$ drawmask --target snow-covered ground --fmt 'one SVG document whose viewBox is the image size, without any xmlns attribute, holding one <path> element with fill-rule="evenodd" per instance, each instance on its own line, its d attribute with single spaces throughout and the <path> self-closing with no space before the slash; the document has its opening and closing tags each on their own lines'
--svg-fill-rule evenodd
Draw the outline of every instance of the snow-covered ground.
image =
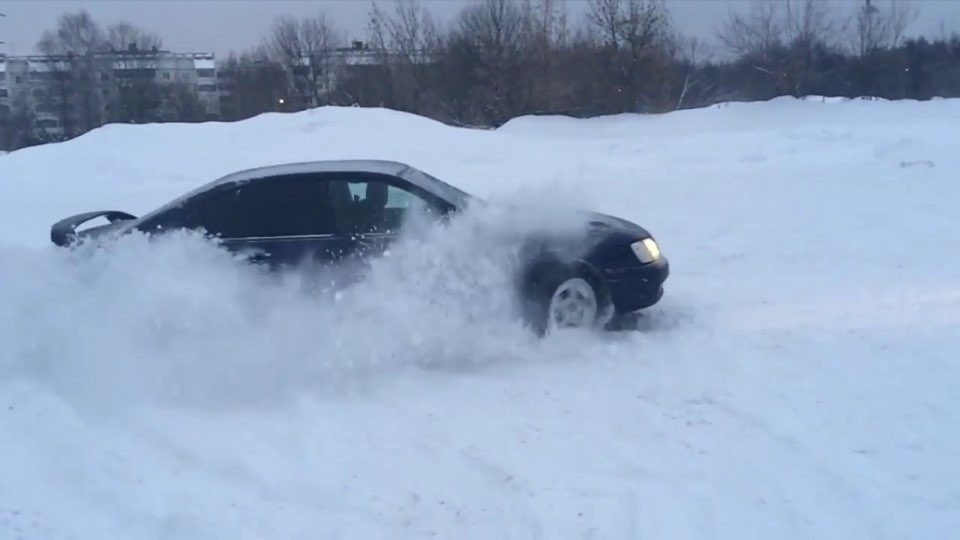
<svg viewBox="0 0 960 540">
<path fill-rule="evenodd" d="M 293 115 L 268 115 L 237 124 L 109 126 L 70 142 L 10 153 L 0 164 L 0 539 L 243 539 L 390 538 L 925 539 L 954 538 L 960 527 L 960 202 L 960 101 L 904 102 L 783 99 L 647 117 L 623 116 L 596 119 L 520 118 L 496 131 L 461 130 L 384 109 L 324 109 Z M 471 225 L 502 228 L 497 216 L 474 215 L 383 262 L 365 286 L 331 302 L 303 295 L 296 283 L 267 283 L 195 238 L 171 238 L 149 246 L 135 237 L 93 257 L 74 256 L 47 245 L 51 222 L 84 210 L 112 208 L 141 213 L 226 172 L 275 162 L 357 157 L 403 160 L 483 196 L 527 203 L 585 207 L 633 219 L 653 231 L 673 265 L 666 295 L 638 332 L 558 336 L 541 342 L 495 315 L 503 306 L 504 255 Z"/>
</svg>

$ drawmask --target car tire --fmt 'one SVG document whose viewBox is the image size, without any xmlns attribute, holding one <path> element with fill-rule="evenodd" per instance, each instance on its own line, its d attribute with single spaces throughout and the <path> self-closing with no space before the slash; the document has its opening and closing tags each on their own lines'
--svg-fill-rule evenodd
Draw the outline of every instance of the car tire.
<svg viewBox="0 0 960 540">
<path fill-rule="evenodd" d="M 554 264 L 533 273 L 527 286 L 525 317 L 526 322 L 541 338 L 558 330 L 571 329 L 599 329 L 604 327 L 613 315 L 612 305 L 608 293 L 601 280 L 586 268 L 574 265 Z"/>
</svg>

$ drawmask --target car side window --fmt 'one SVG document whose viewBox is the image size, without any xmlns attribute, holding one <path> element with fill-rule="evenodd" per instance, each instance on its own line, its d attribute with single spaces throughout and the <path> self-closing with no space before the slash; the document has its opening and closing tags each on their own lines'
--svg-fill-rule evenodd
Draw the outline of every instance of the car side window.
<svg viewBox="0 0 960 540">
<path fill-rule="evenodd" d="M 211 195 L 193 205 L 189 211 L 191 228 L 203 228 L 206 232 L 226 239 L 318 235 L 327 235 L 336 233 L 336 223 L 330 208 L 327 182 L 313 179 L 282 179 L 278 178 L 242 184 L 231 189 Z"/>
<path fill-rule="evenodd" d="M 349 206 L 337 209 L 337 219 L 346 231 L 352 233 L 395 233 L 401 230 L 407 219 L 416 216 L 427 216 L 433 214 L 437 209 L 426 200 L 413 192 L 379 180 L 345 181 L 349 195 Z"/>
</svg>

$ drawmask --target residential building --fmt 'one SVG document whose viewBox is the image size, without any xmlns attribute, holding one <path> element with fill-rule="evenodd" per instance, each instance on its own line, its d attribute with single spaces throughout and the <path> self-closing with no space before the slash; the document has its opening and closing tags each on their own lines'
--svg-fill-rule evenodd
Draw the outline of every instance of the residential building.
<svg viewBox="0 0 960 540">
<path fill-rule="evenodd" d="M 33 114 L 37 126 L 53 137 L 68 137 L 111 122 L 144 122 L 188 118 L 199 120 L 212 119 L 220 117 L 215 58 L 213 53 L 176 53 L 156 49 L 141 51 L 132 46 L 126 50 L 101 52 L 85 56 L 0 56 L 0 111 L 28 110 Z"/>
<path fill-rule="evenodd" d="M 8 78 L 6 58 L 4 55 L 0 54 L 0 113 L 6 113 L 10 112 L 10 104 L 11 96 L 8 84 Z"/>
<path fill-rule="evenodd" d="M 122 104 L 124 90 L 129 95 L 127 101 L 138 97 L 136 89 L 157 88 L 157 93 L 147 102 L 150 117 L 158 121 L 178 119 L 184 116 L 183 107 L 188 106 L 197 109 L 187 115 L 196 120 L 216 119 L 220 117 L 215 58 L 214 53 L 176 53 L 161 50 L 139 51 L 132 47 L 127 50 L 104 53 L 103 58 L 108 68 L 101 73 L 103 86 L 117 90 L 121 94 L 112 101 Z"/>
<path fill-rule="evenodd" d="M 347 71 L 370 68 L 383 63 L 387 55 L 363 42 L 355 41 L 348 46 L 307 55 L 295 62 L 280 62 L 268 59 L 238 63 L 219 63 L 213 53 L 177 53 L 159 49 L 139 50 L 133 45 L 123 50 L 104 51 L 88 55 L 44 56 L 0 56 L 0 112 L 28 111 L 34 124 L 52 139 L 69 138 L 108 123 L 138 123 L 174 121 L 233 120 L 266 111 L 298 110 L 323 105 Z M 415 61 L 428 61 L 418 57 Z"/>
</svg>

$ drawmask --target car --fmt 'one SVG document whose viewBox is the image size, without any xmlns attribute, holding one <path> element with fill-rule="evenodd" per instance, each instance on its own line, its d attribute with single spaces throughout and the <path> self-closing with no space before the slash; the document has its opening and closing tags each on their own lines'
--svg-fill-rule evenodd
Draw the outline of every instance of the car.
<svg viewBox="0 0 960 540">
<path fill-rule="evenodd" d="M 247 254 L 251 261 L 276 269 L 298 264 L 307 259 L 333 265 L 347 265 L 370 260 L 395 243 L 410 212 L 420 212 L 440 220 L 453 220 L 471 205 L 485 201 L 408 164 L 387 160 L 359 159 L 286 163 L 245 170 L 222 176 L 140 217 L 118 210 L 91 211 L 67 217 L 51 226 L 50 235 L 53 244 L 67 248 L 95 239 L 136 232 L 152 235 L 174 230 L 194 230 L 210 236 L 232 252 Z M 609 215 L 583 210 L 569 218 L 584 220 L 584 234 L 572 234 L 564 230 L 531 232 L 522 238 L 521 263 L 516 271 L 514 292 L 522 319 L 540 335 L 562 328 L 609 328 L 662 300 L 670 265 L 653 236 L 640 225 Z M 83 224 L 104 217 L 109 223 L 78 230 Z"/>
</svg>

